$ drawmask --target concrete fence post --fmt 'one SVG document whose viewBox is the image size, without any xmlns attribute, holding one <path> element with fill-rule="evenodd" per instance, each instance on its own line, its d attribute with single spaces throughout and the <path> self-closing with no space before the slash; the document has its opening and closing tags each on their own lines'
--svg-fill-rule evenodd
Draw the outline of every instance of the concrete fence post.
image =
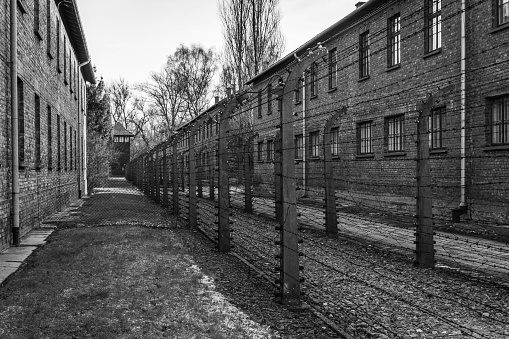
<svg viewBox="0 0 509 339">
<path fill-rule="evenodd" d="M 430 94 L 425 103 L 418 109 L 419 115 L 417 122 L 417 137 L 416 178 L 417 182 L 416 213 L 416 258 L 414 264 L 419 267 L 430 268 L 435 267 L 435 255 L 433 231 L 432 199 L 431 194 L 431 172 L 429 158 L 429 131 L 428 122 L 430 117 L 433 104 L 433 96 Z"/>
</svg>

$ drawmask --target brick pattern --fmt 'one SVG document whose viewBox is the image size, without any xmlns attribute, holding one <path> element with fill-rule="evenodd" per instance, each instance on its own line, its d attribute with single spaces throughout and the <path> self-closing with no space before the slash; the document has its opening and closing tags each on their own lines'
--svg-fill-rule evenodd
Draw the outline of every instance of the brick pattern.
<svg viewBox="0 0 509 339">
<path fill-rule="evenodd" d="M 20 235 L 23 236 L 41 223 L 45 217 L 57 211 L 78 198 L 78 192 L 83 186 L 83 181 L 78 182 L 79 175 L 76 167 L 71 167 L 69 163 L 57 172 L 57 115 L 61 117 L 61 159 L 70 159 L 71 145 L 69 141 L 69 130 L 78 131 L 78 118 L 83 121 L 86 101 L 82 97 L 84 82 L 81 76 L 71 83 L 66 85 L 62 74 L 57 72 L 56 59 L 57 34 L 56 23 L 58 12 L 54 1 L 42 1 L 38 2 L 39 15 L 38 30 L 34 33 L 34 1 L 25 1 L 27 13 L 23 14 L 18 10 L 18 73 L 24 87 L 24 119 L 25 167 L 20 169 Z M 9 6 L 7 2 L 0 7 L 0 77 L 5 80 L 0 82 L 0 129 L 0 249 L 10 245 L 11 182 L 10 163 L 10 77 L 9 52 L 10 48 L 9 35 Z M 48 168 L 48 105 L 51 110 L 52 120 L 52 169 Z M 60 58 L 67 56 L 74 68 L 74 74 L 78 74 L 76 57 L 68 43 L 65 52 L 60 41 Z M 35 95 L 39 97 L 40 120 L 37 124 L 39 131 L 35 131 Z M 40 135 L 40 170 L 36 166 L 36 134 Z M 59 38 L 63 40 L 67 33 L 62 28 Z M 80 157 L 79 149 L 75 149 L 72 158 Z M 64 132 L 64 122 L 68 127 Z M 63 134 L 67 133 L 67 143 Z M 65 143 L 68 149 L 63 149 Z M 74 93 L 70 92 L 70 85 Z"/>
</svg>

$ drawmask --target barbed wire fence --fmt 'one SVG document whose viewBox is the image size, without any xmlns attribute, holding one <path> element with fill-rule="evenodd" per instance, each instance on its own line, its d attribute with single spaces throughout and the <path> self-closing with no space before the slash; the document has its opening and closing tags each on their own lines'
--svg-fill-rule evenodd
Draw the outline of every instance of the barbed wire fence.
<svg viewBox="0 0 509 339">
<path fill-rule="evenodd" d="M 319 46 L 267 81 L 274 85 L 269 95 L 259 96 L 268 86 L 253 92 L 236 93 L 219 102 L 154 149 L 130 162 L 126 177 L 147 195 L 214 241 L 220 253 L 233 253 L 270 280 L 275 285 L 275 300 L 289 308 L 299 310 L 308 306 L 346 338 L 398 338 L 417 337 L 448 338 L 452 335 L 477 338 L 505 338 L 509 336 L 509 230 L 508 198 L 509 170 L 482 171 L 484 161 L 508 168 L 508 153 L 479 151 L 473 142 L 486 139 L 487 121 L 471 119 L 465 126 L 455 125 L 464 110 L 472 112 L 484 111 L 484 103 L 471 99 L 463 109 L 457 102 L 462 90 L 453 83 L 458 75 L 445 71 L 459 65 L 460 59 L 436 67 L 440 77 L 433 79 L 417 69 L 405 80 L 409 85 L 386 82 L 368 92 L 347 92 L 344 100 L 318 102 L 303 108 L 295 102 L 295 93 L 311 86 L 312 79 L 304 73 L 313 63 L 316 70 L 315 83 L 327 83 L 329 66 L 323 58 L 323 48 Z M 340 73 L 356 66 L 356 44 L 342 48 L 337 58 L 350 61 L 337 68 Z M 412 13 L 401 18 L 402 26 L 416 31 L 407 35 L 402 42 L 423 31 L 415 28 L 423 13 Z M 381 47 L 371 51 L 372 55 L 385 53 L 386 28 L 371 33 L 371 45 Z M 490 64 L 468 70 L 471 77 L 492 72 L 497 65 Z M 463 189 L 469 198 L 467 211 L 458 207 L 458 198 Z M 462 13 L 449 11 L 442 19 L 443 26 Z M 378 106 L 384 100 L 395 113 L 388 116 Z M 361 134 L 358 125 L 369 121 L 370 135 Z M 262 107 L 268 110 L 275 110 L 257 121 L 256 113 Z M 463 146 L 458 142 L 462 133 L 473 143 Z M 483 0 L 470 5 L 466 10 L 473 11 L 487 1 Z M 466 163 L 467 175 L 462 178 L 458 163 Z M 499 86 L 499 79 L 485 85 L 485 91 Z M 372 152 L 359 152 L 359 139 Z M 428 79 L 425 85 L 413 81 L 420 77 Z M 432 126 L 440 122 L 440 133 L 434 133 Z M 304 139 L 302 143 L 295 140 L 300 134 Z"/>
</svg>

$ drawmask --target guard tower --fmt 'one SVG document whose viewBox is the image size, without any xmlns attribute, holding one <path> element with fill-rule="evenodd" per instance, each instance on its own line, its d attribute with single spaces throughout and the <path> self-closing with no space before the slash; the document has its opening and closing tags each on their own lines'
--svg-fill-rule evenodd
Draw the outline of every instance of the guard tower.
<svg viewBox="0 0 509 339">
<path fill-rule="evenodd" d="M 111 165 L 111 176 L 124 176 L 126 167 L 130 160 L 130 148 L 131 140 L 135 136 L 126 129 L 121 123 L 117 122 L 113 128 L 113 140 L 114 144 L 115 158 Z"/>
</svg>

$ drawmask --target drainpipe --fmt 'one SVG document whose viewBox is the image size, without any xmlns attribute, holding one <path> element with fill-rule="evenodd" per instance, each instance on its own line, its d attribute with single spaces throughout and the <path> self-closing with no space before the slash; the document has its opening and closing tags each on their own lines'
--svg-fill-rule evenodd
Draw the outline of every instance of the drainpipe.
<svg viewBox="0 0 509 339">
<path fill-rule="evenodd" d="M 88 195 L 87 184 L 86 154 L 86 123 L 83 123 L 83 132 L 81 129 L 81 118 L 80 120 L 81 112 L 78 104 L 78 132 L 80 135 L 78 148 L 82 152 L 80 152 L 82 156 L 79 162 L 78 175 L 78 197 L 80 198 L 82 197 L 81 184 L 81 172 L 83 169 L 84 191 L 85 195 Z M 82 93 L 81 94 L 82 88 L 78 88 L 78 93 L 81 93 L 80 101 L 82 101 L 82 103 L 86 108 L 86 93 Z M 89 58 L 88 60 L 78 65 L 78 69 L 81 70 L 82 67 L 90 63 L 91 59 Z M 83 135 L 83 139 L 81 139 L 81 135 Z"/>
<path fill-rule="evenodd" d="M 19 145 L 18 140 L 19 136 L 18 131 L 18 91 L 17 80 L 18 76 L 17 51 L 17 0 L 10 0 L 10 24 L 11 28 L 10 33 L 10 42 L 11 74 L 11 146 L 12 148 L 11 155 L 12 191 L 12 242 L 15 247 L 19 245 L 19 211 L 20 207 L 19 204 Z"/>
<path fill-rule="evenodd" d="M 303 184 L 304 196 L 307 196 L 308 191 L 306 167 L 307 167 L 307 156 L 306 158 L 307 153 L 306 132 L 307 128 L 306 124 L 306 72 L 304 71 L 302 75 L 303 79 L 303 83 L 304 85 L 302 88 L 303 93 L 302 94 L 302 110 L 303 122 L 302 126 L 303 136 Z"/>
<path fill-rule="evenodd" d="M 84 122 L 82 128 L 82 133 L 83 137 L 80 141 L 81 146 L 82 150 L 82 159 L 81 157 L 83 175 L 84 189 L 84 195 L 86 196 L 88 195 L 88 191 L 87 168 L 87 144 L 86 140 L 87 136 L 86 121 L 85 119 L 86 115 L 86 93 L 85 91 L 83 100 L 84 102 L 85 113 L 83 118 Z M 82 67 L 90 63 L 91 59 L 89 58 L 88 60 L 78 65 L 80 71 Z M 81 116 L 81 111 L 77 113 Z"/>
<path fill-rule="evenodd" d="M 466 197 L 466 0 L 462 0 L 461 5 L 461 88 L 460 93 L 461 131 L 461 181 L 460 185 L 461 189 L 461 197 L 459 206 L 463 213 L 466 213 L 467 208 Z"/>
</svg>

